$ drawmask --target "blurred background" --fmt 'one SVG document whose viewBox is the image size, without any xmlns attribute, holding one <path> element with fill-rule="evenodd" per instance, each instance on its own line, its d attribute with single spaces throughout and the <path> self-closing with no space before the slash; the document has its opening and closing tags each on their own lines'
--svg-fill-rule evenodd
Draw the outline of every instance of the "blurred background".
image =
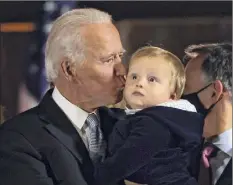
<svg viewBox="0 0 233 185">
<path fill-rule="evenodd" d="M 232 1 L 176 1 L 118 1 L 49 1 L 31 2 L 27 1 L 17 2 L 4 2 L 0 1 L 0 22 L 1 26 L 0 41 L 1 48 L 0 61 L 0 103 L 4 108 L 4 118 L 8 119 L 17 114 L 34 106 L 38 103 L 48 87 L 45 76 L 44 69 L 44 45 L 48 34 L 51 28 L 53 21 L 60 15 L 71 9 L 87 7 L 97 8 L 111 14 L 120 33 L 124 48 L 127 50 L 127 56 L 123 59 L 126 66 L 129 57 L 138 47 L 150 44 L 161 47 L 170 51 L 182 58 L 184 54 L 184 48 L 191 44 L 195 44 L 213 42 L 232 42 Z"/>
</svg>

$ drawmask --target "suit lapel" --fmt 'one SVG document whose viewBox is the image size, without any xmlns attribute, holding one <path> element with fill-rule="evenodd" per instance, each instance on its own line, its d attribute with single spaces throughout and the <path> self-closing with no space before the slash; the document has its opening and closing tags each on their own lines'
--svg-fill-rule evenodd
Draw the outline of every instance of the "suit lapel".
<svg viewBox="0 0 233 185">
<path fill-rule="evenodd" d="M 63 132 L 58 128 L 52 124 L 49 124 L 44 127 L 49 131 L 49 133 L 52 135 L 64 145 L 81 163 L 83 163 L 83 159 L 82 156 L 78 150 L 77 151 L 78 147 L 76 146 L 78 146 L 74 139 L 70 136 Z M 79 141 L 81 140 L 79 139 L 78 139 Z"/>
<path fill-rule="evenodd" d="M 49 90 L 42 100 L 40 104 L 39 105 L 39 117 L 48 124 L 45 127 L 46 130 L 61 143 L 82 163 L 83 163 L 84 159 L 89 157 L 88 152 L 81 138 L 72 124 L 61 109 L 58 106 L 54 101 L 51 96 L 53 90 Z"/>
<path fill-rule="evenodd" d="M 224 170 L 216 184 L 217 185 L 231 185 L 232 183 L 232 159 L 231 159 Z"/>
</svg>

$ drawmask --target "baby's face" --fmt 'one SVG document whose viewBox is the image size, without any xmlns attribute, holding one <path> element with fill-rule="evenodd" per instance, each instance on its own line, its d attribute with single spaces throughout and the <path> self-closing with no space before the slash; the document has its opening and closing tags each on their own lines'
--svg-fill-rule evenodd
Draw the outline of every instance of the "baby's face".
<svg viewBox="0 0 233 185">
<path fill-rule="evenodd" d="M 167 101 L 171 100 L 171 91 L 170 82 L 172 73 L 171 66 L 167 63 L 163 57 L 154 57 L 150 58 L 146 57 L 142 57 L 134 59 L 131 63 L 127 77 L 124 92 L 124 98 L 127 104 L 133 109 L 140 109 L 145 108 L 163 103 Z"/>
</svg>

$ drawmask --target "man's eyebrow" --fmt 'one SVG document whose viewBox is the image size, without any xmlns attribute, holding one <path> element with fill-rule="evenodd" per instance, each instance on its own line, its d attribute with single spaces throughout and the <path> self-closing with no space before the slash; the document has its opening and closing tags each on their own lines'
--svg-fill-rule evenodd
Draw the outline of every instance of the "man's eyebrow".
<svg viewBox="0 0 233 185">
<path fill-rule="evenodd" d="M 109 54 L 105 56 L 103 56 L 102 55 L 101 60 L 103 60 L 107 59 L 113 56 L 115 54 L 113 53 Z"/>
<path fill-rule="evenodd" d="M 100 58 L 102 59 L 106 59 L 111 57 L 117 54 L 123 54 L 127 51 L 123 48 L 120 52 L 116 53 L 111 53 L 103 57 Z"/>
<path fill-rule="evenodd" d="M 123 47 L 122 50 L 116 53 L 112 53 L 110 56 L 118 54 L 124 54 L 126 51 Z"/>
</svg>

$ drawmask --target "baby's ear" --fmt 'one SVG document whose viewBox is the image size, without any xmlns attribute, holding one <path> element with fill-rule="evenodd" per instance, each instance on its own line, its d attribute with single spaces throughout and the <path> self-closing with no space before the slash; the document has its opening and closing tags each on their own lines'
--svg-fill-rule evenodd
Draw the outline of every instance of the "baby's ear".
<svg viewBox="0 0 233 185">
<path fill-rule="evenodd" d="M 172 100 L 176 100 L 177 98 L 177 97 L 176 93 L 172 93 L 174 94 L 171 94 L 170 99 Z"/>
</svg>

